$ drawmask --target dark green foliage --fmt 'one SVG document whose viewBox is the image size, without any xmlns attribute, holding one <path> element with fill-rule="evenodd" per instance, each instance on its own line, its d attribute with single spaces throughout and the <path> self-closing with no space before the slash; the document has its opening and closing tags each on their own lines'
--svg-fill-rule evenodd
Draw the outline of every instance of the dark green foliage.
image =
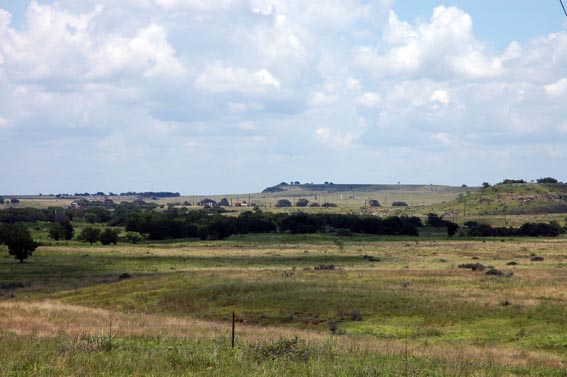
<svg viewBox="0 0 567 377">
<path fill-rule="evenodd" d="M 111 228 L 105 228 L 100 234 L 99 238 L 100 242 L 104 245 L 115 244 L 119 241 L 118 240 L 119 231 Z"/>
<path fill-rule="evenodd" d="M 433 213 L 428 213 L 427 218 L 426 224 L 429 226 L 439 228 L 439 227 L 443 227 L 445 226 L 445 222 L 443 219 L 443 217 Z"/>
<path fill-rule="evenodd" d="M 51 224 L 49 228 L 49 236 L 56 241 L 61 240 L 68 240 L 72 239 L 74 233 L 74 229 L 72 225 L 69 221 L 63 221 L 65 222 Z"/>
<path fill-rule="evenodd" d="M 107 209 L 103 207 L 97 206 L 89 207 L 84 210 L 85 217 L 89 223 L 103 223 L 107 222 L 111 219 L 112 213 Z"/>
<path fill-rule="evenodd" d="M 100 229 L 92 227 L 85 227 L 81 232 L 79 236 L 79 239 L 86 242 L 89 242 L 91 245 L 99 241 L 100 235 L 101 234 Z"/>
<path fill-rule="evenodd" d="M 218 206 L 221 206 L 226 207 L 230 206 L 230 204 L 227 198 L 223 198 L 219 201 Z"/>
<path fill-rule="evenodd" d="M 49 230 L 49 235 L 53 240 L 58 241 L 64 238 L 64 229 L 62 225 L 60 224 L 54 223 L 50 225 Z"/>
<path fill-rule="evenodd" d="M 126 238 L 127 242 L 134 244 L 136 244 L 141 241 L 143 240 L 143 236 L 140 233 L 136 232 L 127 232 L 126 234 Z"/>
<path fill-rule="evenodd" d="M 307 207 L 309 203 L 309 200 L 305 199 L 301 198 L 303 199 L 299 199 L 296 203 L 296 207 Z"/>
<path fill-rule="evenodd" d="M 369 199 L 369 203 L 368 201 L 370 207 L 380 207 L 381 205 L 378 200 L 372 199 L 370 201 Z"/>
<path fill-rule="evenodd" d="M 528 183 L 525 180 L 521 179 L 505 179 L 499 184 L 523 184 Z"/>
<path fill-rule="evenodd" d="M 492 227 L 487 224 L 479 224 L 475 222 L 466 222 L 467 234 L 474 237 L 508 237 L 517 236 L 540 237 L 555 237 L 565 232 L 564 230 L 557 222 L 553 221 L 548 224 L 546 223 L 525 223 L 519 228 L 514 228 Z"/>
<path fill-rule="evenodd" d="M 392 207 L 407 207 L 408 205 L 407 203 L 400 201 L 396 201 L 392 203 Z"/>
<path fill-rule="evenodd" d="M 445 224 L 447 229 L 447 233 L 449 237 L 450 237 L 454 236 L 460 227 L 459 226 L 459 225 L 450 221 L 444 221 Z"/>
<path fill-rule="evenodd" d="M 542 184 L 556 184 L 560 182 L 557 179 L 549 177 L 545 177 L 547 178 L 543 178 L 537 179 L 537 183 Z"/>
<path fill-rule="evenodd" d="M 553 221 L 549 224 L 543 223 L 526 223 L 521 226 L 519 230 L 519 235 L 525 236 L 536 237 L 540 236 L 549 237 L 555 237 L 564 232 L 563 231 L 557 222 Z"/>
<path fill-rule="evenodd" d="M 34 241 L 29 230 L 22 224 L 4 224 L 0 233 L 1 241 L 8 246 L 9 255 L 13 256 L 22 263 L 26 259 L 33 253 L 39 244 Z"/>
<path fill-rule="evenodd" d="M 0 205 L 4 204 L 5 201 L 3 197 L 0 196 Z"/>
<path fill-rule="evenodd" d="M 291 207 L 292 205 L 292 204 L 289 200 L 285 199 L 281 199 L 279 200 L 278 200 L 275 206 L 278 208 Z"/>
</svg>

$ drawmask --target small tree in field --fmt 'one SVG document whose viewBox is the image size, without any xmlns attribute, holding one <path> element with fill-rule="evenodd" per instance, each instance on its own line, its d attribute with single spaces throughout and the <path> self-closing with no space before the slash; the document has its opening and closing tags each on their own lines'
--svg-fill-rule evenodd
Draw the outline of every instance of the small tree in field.
<svg viewBox="0 0 567 377">
<path fill-rule="evenodd" d="M 91 245 L 99 241 L 100 233 L 100 229 L 92 227 L 85 227 L 81 232 L 79 236 L 79 239 L 90 243 Z"/>
<path fill-rule="evenodd" d="M 296 207 L 307 207 L 309 203 L 309 200 L 305 199 L 301 198 L 303 199 L 299 199 L 296 203 Z"/>
<path fill-rule="evenodd" d="M 291 207 L 292 207 L 292 203 L 289 200 L 285 199 L 281 199 L 279 200 L 278 200 L 275 206 L 278 208 Z"/>
<path fill-rule="evenodd" d="M 136 244 L 141 241 L 143 240 L 143 238 L 141 234 L 137 232 L 133 232 L 131 231 L 126 233 L 126 239 L 129 243 Z"/>
<path fill-rule="evenodd" d="M 58 241 L 61 239 L 64 239 L 65 234 L 65 230 L 63 226 L 60 224 L 55 223 L 50 226 L 49 231 L 49 235 L 53 240 Z"/>
<path fill-rule="evenodd" d="M 116 244 L 118 241 L 118 236 L 119 232 L 116 230 L 109 228 L 105 228 L 100 235 L 99 239 L 100 241 L 103 245 Z"/>
<path fill-rule="evenodd" d="M 29 230 L 23 224 L 15 224 L 4 228 L 3 235 L 3 242 L 8 246 L 9 254 L 13 256 L 22 263 L 26 259 L 33 253 L 39 244 L 34 241 Z"/>
</svg>

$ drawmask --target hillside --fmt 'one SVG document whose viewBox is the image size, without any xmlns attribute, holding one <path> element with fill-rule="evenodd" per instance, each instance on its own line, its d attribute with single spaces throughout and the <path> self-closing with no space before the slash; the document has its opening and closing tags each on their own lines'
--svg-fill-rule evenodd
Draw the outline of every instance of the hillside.
<svg viewBox="0 0 567 377">
<path fill-rule="evenodd" d="M 519 215 L 561 213 L 567 212 L 567 184 L 518 183 L 512 184 L 500 184 L 460 195 L 455 199 L 445 203 L 436 204 L 428 207 L 431 212 L 444 213 L 466 214 L 468 216 L 481 215 Z"/>
</svg>

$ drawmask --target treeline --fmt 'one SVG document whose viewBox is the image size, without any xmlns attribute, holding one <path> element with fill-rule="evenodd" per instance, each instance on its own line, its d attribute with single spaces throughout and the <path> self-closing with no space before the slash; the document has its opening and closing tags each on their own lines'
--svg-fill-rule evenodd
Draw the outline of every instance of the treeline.
<svg viewBox="0 0 567 377">
<path fill-rule="evenodd" d="M 338 229 L 347 230 L 353 233 L 384 235 L 403 235 L 418 236 L 418 228 L 423 225 L 418 217 L 397 217 L 381 218 L 373 216 L 365 216 L 334 214 L 276 214 L 264 212 L 245 212 L 236 217 L 229 217 L 207 211 L 185 211 L 181 209 L 174 209 L 166 212 L 139 212 L 130 214 L 124 221 L 122 225 L 129 231 L 147 234 L 149 239 L 156 240 L 171 238 L 184 238 L 197 237 L 203 239 L 223 239 L 234 234 L 261 233 L 268 233 L 277 232 L 299 234 L 326 232 L 331 232 Z"/>
<path fill-rule="evenodd" d="M 465 235 L 473 237 L 513 237 L 517 236 L 522 237 L 556 237 L 561 234 L 565 233 L 565 229 L 559 225 L 556 221 L 552 221 L 549 223 L 526 223 L 518 228 L 506 227 L 493 227 L 487 224 L 480 224 L 472 221 L 465 223 Z"/>
</svg>

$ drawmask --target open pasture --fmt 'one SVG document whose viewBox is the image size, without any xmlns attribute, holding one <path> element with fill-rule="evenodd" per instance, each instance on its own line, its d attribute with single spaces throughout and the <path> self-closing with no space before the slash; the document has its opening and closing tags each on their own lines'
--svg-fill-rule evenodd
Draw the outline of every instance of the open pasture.
<svg viewBox="0 0 567 377">
<path fill-rule="evenodd" d="M 325 235 L 236 235 L 225 241 L 209 241 L 90 247 L 57 243 L 40 249 L 22 266 L 10 258 L 0 258 L 0 356 L 0 375 L 58 375 L 99 374 L 112 367 L 116 374 L 156 375 L 166 370 L 170 375 L 235 375 L 237 371 L 259 375 L 561 375 L 567 360 L 567 239 L 504 239 L 474 240 L 431 238 L 391 238 L 359 236 L 340 239 Z M 237 315 L 236 348 L 230 348 L 230 319 L 233 311 Z M 483 272 L 457 267 L 466 264 L 483 264 Z M 503 275 L 486 275 L 491 266 Z M 118 278 L 125 273 L 131 278 Z"/>
</svg>

